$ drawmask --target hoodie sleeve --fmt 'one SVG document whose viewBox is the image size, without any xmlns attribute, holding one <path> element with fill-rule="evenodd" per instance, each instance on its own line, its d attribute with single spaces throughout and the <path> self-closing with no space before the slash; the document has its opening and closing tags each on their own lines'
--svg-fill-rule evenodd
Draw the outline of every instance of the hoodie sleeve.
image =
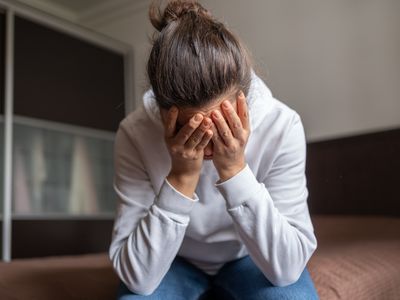
<svg viewBox="0 0 400 300">
<path fill-rule="evenodd" d="M 216 185 L 227 202 L 227 209 L 233 220 L 235 228 L 248 250 L 250 256 L 269 281 L 276 286 L 285 286 L 296 282 L 305 268 L 308 261 L 316 248 L 317 244 L 309 214 L 307 202 L 308 193 L 305 174 L 306 146 L 304 131 L 299 115 L 296 113 L 286 134 L 281 145 L 279 153 L 275 159 L 271 171 L 259 181 L 248 166 L 232 178 Z"/>
<path fill-rule="evenodd" d="M 120 126 L 116 136 L 114 151 L 114 162 L 115 166 L 114 187 L 118 197 L 117 211 L 112 234 L 112 239 L 109 251 L 109 255 L 115 270 L 119 277 L 133 293 L 144 295 L 149 295 L 156 289 L 167 272 L 181 245 L 189 220 L 189 215 L 194 205 L 198 200 L 197 196 L 193 199 L 188 198 L 176 190 L 165 180 L 158 194 L 156 195 L 136 149 L 129 136 L 126 127 Z"/>
</svg>

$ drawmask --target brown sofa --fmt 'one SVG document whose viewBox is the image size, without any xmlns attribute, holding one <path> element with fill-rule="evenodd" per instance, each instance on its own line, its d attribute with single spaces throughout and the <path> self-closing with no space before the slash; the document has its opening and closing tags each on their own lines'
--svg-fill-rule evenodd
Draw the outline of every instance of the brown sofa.
<svg viewBox="0 0 400 300">
<path fill-rule="evenodd" d="M 321 299 L 331 300 L 336 299 L 400 299 L 400 218 L 382 217 L 329 216 L 314 216 L 313 221 L 319 243 L 318 249 L 310 261 L 308 267 Z M 81 300 L 88 299 L 99 300 L 114 299 L 118 283 L 118 278 L 114 273 L 106 253 L 96 254 L 28 259 L 17 259 L 10 263 L 0 263 L 0 299 L 8 300 L 17 300 L 36 299 Z"/>
<path fill-rule="evenodd" d="M 308 264 L 309 269 L 321 299 L 372 299 L 380 300 L 385 299 L 400 299 L 400 218 L 382 217 L 327 216 L 314 216 L 313 221 L 318 241 L 318 248 Z"/>
</svg>

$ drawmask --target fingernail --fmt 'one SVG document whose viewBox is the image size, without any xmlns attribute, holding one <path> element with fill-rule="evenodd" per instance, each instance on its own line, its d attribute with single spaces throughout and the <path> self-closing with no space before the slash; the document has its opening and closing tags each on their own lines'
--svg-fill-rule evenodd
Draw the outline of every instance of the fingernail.
<svg viewBox="0 0 400 300">
<path fill-rule="evenodd" d="M 244 93 L 241 91 L 239 95 L 240 98 L 244 98 Z"/>
<path fill-rule="evenodd" d="M 195 121 L 201 121 L 202 120 L 202 116 L 200 114 L 196 114 L 195 117 Z"/>
<path fill-rule="evenodd" d="M 225 101 L 224 100 L 223 105 L 225 108 L 229 108 L 229 101 Z"/>
<path fill-rule="evenodd" d="M 212 114 L 214 118 L 218 119 L 219 118 L 218 113 L 214 111 Z"/>
</svg>

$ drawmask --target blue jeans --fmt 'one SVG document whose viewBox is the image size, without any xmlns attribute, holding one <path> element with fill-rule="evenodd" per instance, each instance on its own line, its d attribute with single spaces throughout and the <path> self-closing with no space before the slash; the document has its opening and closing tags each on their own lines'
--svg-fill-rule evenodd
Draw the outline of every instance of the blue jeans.
<svg viewBox="0 0 400 300">
<path fill-rule="evenodd" d="M 268 281 L 249 256 L 244 257 L 227 263 L 223 266 L 217 274 L 213 276 L 208 275 L 181 257 L 177 256 L 166 274 L 157 288 L 151 295 L 145 296 L 135 294 L 128 290 L 126 286 L 121 282 L 119 287 L 117 299 L 122 300 L 147 299 L 171 300 L 232 299 L 248 300 L 271 299 L 309 300 L 318 299 L 317 293 L 311 278 L 306 268 L 298 281 L 288 286 L 282 287 L 278 287 L 274 286 Z"/>
</svg>

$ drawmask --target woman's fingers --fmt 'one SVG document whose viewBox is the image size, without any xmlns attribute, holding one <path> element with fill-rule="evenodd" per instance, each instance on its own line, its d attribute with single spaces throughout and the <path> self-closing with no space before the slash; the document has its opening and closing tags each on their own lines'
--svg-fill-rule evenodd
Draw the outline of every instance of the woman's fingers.
<svg viewBox="0 0 400 300">
<path fill-rule="evenodd" d="M 204 134 L 202 139 L 200 143 L 196 146 L 196 150 L 199 151 L 204 150 L 204 149 L 208 144 L 211 141 L 213 134 L 212 130 L 208 129 Z"/>
<path fill-rule="evenodd" d="M 219 133 L 217 128 L 216 127 L 214 122 L 211 127 L 212 133 L 213 133 L 212 138 L 213 144 L 215 149 L 219 150 L 226 146 L 225 145 Z"/>
<path fill-rule="evenodd" d="M 241 91 L 237 100 L 237 105 L 238 115 L 241 121 L 241 123 L 243 127 L 247 132 L 250 128 L 249 116 L 248 111 L 247 101 L 243 92 Z"/>
<path fill-rule="evenodd" d="M 173 106 L 169 109 L 165 123 L 165 135 L 167 138 L 171 138 L 175 135 L 177 116 L 178 118 L 178 111 L 177 107 Z"/>
<path fill-rule="evenodd" d="M 220 111 L 216 110 L 212 112 L 212 118 L 216 128 L 218 132 L 218 136 L 214 133 L 214 138 L 219 140 L 220 138 L 227 145 L 229 146 L 232 142 L 233 138 L 231 130 Z"/>
<path fill-rule="evenodd" d="M 223 112 L 226 117 L 227 120 L 230 128 L 234 137 L 239 138 L 241 138 L 243 134 L 243 129 L 242 122 L 231 103 L 227 100 L 223 101 L 222 106 Z"/>
<path fill-rule="evenodd" d="M 207 118 L 204 118 L 203 121 L 199 127 L 198 125 L 198 127 L 189 138 L 185 144 L 186 148 L 192 149 L 197 148 L 198 144 L 203 141 L 202 140 L 205 134 L 209 128 L 211 124 L 211 120 Z"/>
<path fill-rule="evenodd" d="M 192 135 L 202 122 L 203 118 L 202 114 L 197 113 L 180 129 L 175 138 L 176 143 L 179 145 L 185 145 L 186 143 Z"/>
</svg>

